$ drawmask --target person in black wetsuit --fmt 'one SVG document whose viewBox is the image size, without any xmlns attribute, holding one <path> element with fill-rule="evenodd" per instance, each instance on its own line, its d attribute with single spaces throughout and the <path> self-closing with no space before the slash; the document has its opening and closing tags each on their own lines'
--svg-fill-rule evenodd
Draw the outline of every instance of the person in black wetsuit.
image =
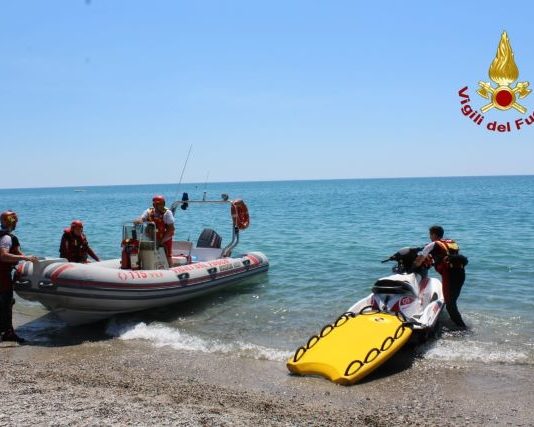
<svg viewBox="0 0 534 427">
<path fill-rule="evenodd" d="M 415 262 L 416 267 L 432 260 L 435 268 L 440 274 L 442 278 L 442 286 L 444 298 L 447 310 L 452 321 L 459 327 L 463 329 L 467 328 L 457 307 L 457 301 L 461 292 L 462 287 L 465 281 L 465 267 L 468 261 L 466 257 L 459 254 L 459 248 L 456 242 L 450 239 L 444 239 L 444 228 L 438 225 L 434 225 L 429 228 L 429 235 L 431 242 L 426 245 L 420 253 Z"/>
<path fill-rule="evenodd" d="M 21 252 L 18 238 L 12 234 L 16 227 L 18 220 L 17 214 L 12 211 L 5 211 L 0 216 L 0 222 L 1 226 L 0 233 L 0 341 L 10 341 L 19 343 L 23 343 L 26 341 L 15 333 L 12 322 L 12 308 L 14 303 L 13 294 L 13 271 L 19 261 L 25 260 L 35 262 L 39 260 L 34 256 L 26 256 Z"/>
</svg>

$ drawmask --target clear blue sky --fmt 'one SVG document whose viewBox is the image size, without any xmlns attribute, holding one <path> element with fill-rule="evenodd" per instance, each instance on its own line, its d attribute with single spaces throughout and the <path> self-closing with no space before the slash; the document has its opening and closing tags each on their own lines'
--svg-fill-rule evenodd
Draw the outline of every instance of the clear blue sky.
<svg viewBox="0 0 534 427">
<path fill-rule="evenodd" d="M 534 126 L 509 134 L 494 134 L 462 117 L 457 90 L 468 84 L 473 106 L 478 109 L 486 102 L 475 93 L 479 79 L 488 81 L 488 70 L 503 30 L 508 32 L 520 73 L 519 80 L 534 83 L 534 6 L 532 1 L 512 2 L 289 1 L 51 0 L 19 0 L 0 3 L 0 142 L 2 162 L 0 188 L 177 182 L 190 144 L 193 148 L 183 182 L 217 181 L 471 175 L 534 174 Z M 489 111 L 485 120 L 512 121 L 523 115 L 514 110 L 505 112 Z M 534 113 L 534 93 L 520 102 Z"/>
</svg>

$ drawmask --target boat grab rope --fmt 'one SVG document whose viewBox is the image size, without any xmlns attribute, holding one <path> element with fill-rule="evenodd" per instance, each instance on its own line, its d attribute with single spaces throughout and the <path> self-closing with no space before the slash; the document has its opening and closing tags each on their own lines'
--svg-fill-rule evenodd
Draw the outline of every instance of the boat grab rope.
<svg viewBox="0 0 534 427">
<path fill-rule="evenodd" d="M 401 323 L 393 335 L 386 337 L 379 348 L 372 348 L 367 354 L 363 361 L 357 359 L 350 362 L 345 371 L 344 375 L 347 376 L 353 375 L 367 363 L 369 363 L 376 359 L 381 353 L 387 351 L 393 344 L 397 340 L 403 336 L 406 329 L 410 324 L 404 315 L 400 312 L 396 312 L 395 315 Z M 346 312 L 339 316 L 333 324 L 328 324 L 322 328 L 320 334 L 311 336 L 306 345 L 298 348 L 295 353 L 293 358 L 293 362 L 298 362 L 306 352 L 318 343 L 320 339 L 325 337 L 336 328 L 346 324 L 349 319 L 361 315 L 371 315 L 380 313 L 391 314 L 391 313 L 375 309 L 371 306 L 366 306 L 357 314 L 353 312 Z M 356 364 L 356 369 L 351 371 Z"/>
</svg>

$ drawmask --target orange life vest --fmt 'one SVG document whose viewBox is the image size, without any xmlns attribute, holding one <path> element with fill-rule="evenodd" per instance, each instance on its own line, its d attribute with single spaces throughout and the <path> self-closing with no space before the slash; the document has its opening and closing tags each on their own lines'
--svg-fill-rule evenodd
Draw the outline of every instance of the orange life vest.
<svg viewBox="0 0 534 427">
<path fill-rule="evenodd" d="M 436 266 L 436 270 L 440 271 L 442 269 L 447 266 L 451 268 L 464 268 L 468 261 L 466 257 L 459 254 L 460 248 L 456 241 L 449 239 L 440 239 L 435 242 L 441 250 L 439 254 L 434 255 L 435 262 Z"/>
<path fill-rule="evenodd" d="M 162 214 L 153 207 L 149 209 L 147 219 L 150 222 L 154 222 L 156 229 L 156 237 L 157 241 L 161 241 L 165 234 L 168 225 L 164 223 L 164 215 L 169 210 L 165 206 L 165 210 Z"/>
<path fill-rule="evenodd" d="M 62 239 L 60 250 L 60 256 L 67 259 L 68 261 L 73 262 L 83 263 L 87 262 L 88 256 L 88 250 L 89 246 L 88 241 L 84 233 L 79 236 L 75 236 L 70 227 L 65 229 Z"/>
<path fill-rule="evenodd" d="M 441 239 L 434 242 L 437 243 L 443 249 L 444 249 L 447 255 L 451 255 L 458 254 L 460 249 L 459 250 L 459 246 L 456 241 L 455 241 L 451 239 Z"/>
</svg>

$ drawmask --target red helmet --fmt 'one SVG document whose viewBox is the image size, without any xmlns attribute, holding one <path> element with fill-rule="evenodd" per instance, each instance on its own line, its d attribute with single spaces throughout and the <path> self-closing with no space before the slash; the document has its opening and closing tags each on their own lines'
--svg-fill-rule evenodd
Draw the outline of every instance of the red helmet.
<svg viewBox="0 0 534 427">
<path fill-rule="evenodd" d="M 12 211 L 5 211 L 1 213 L 0 218 L 1 225 L 6 228 L 10 228 L 14 226 L 18 221 L 18 218 L 16 213 Z"/>
<path fill-rule="evenodd" d="M 164 205 L 165 204 L 165 200 L 164 196 L 160 195 L 155 195 L 152 200 L 154 202 L 152 203 L 160 204 L 160 203 Z"/>
<path fill-rule="evenodd" d="M 78 220 L 73 220 L 71 223 L 71 228 L 83 228 L 83 224 L 82 221 Z"/>
</svg>

